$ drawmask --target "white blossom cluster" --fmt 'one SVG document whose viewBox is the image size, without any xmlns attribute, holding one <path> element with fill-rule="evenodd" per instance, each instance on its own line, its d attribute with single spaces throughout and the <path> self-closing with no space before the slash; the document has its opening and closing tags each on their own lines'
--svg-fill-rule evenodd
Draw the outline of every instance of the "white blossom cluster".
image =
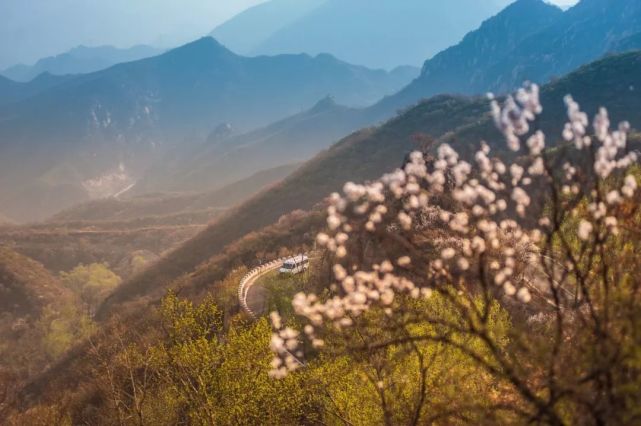
<svg viewBox="0 0 641 426">
<path fill-rule="evenodd" d="M 542 111 L 537 85 L 527 85 L 500 105 L 492 98 L 492 113 L 496 126 L 504 134 L 509 150 L 520 151 L 525 145 L 524 160 L 508 165 L 496 158 L 490 158 L 490 147 L 483 142 L 472 163 L 465 162 L 452 147 L 446 144 L 439 146 L 433 159 L 414 151 L 404 167 L 368 184 L 345 183 L 342 194 L 335 193 L 330 196 L 327 211 L 327 231 L 317 235 L 317 244 L 334 254 L 334 296 L 323 300 L 315 295 L 300 293 L 292 300 L 295 313 L 308 321 L 303 335 L 317 349 L 325 344 L 315 331 L 329 324 L 339 328 L 352 326 L 354 320 L 373 307 L 380 307 L 387 315 L 393 315 L 396 297 L 428 298 L 439 283 L 455 283 L 457 277 L 488 277 L 497 290 L 524 303 L 530 302 L 532 295 L 521 274 L 522 264 L 537 260 L 538 244 L 553 222 L 545 215 L 538 220 L 539 228 L 526 227 L 519 222 L 533 205 L 532 187 L 552 180 L 545 163 L 545 134 L 531 130 L 531 124 Z M 413 259 L 409 253 L 368 265 L 355 265 L 349 243 L 359 235 L 392 232 L 411 234 L 417 230 L 417 221 L 427 210 L 436 215 L 451 237 L 436 242 L 440 255 L 429 260 Z M 566 99 L 569 119 L 562 136 L 587 156 L 585 148 L 592 146 L 595 151 L 594 172 L 599 179 L 606 179 L 615 169 L 625 169 L 637 159 L 634 153 L 624 153 L 629 125 L 624 123 L 611 133 L 607 110 L 601 109 L 593 123 L 596 145 L 587 134 L 588 119 L 569 95 Z M 581 240 L 588 241 L 597 228 L 616 233 L 617 220 L 611 212 L 625 197 L 632 197 L 638 185 L 633 176 L 627 176 L 621 189 L 604 194 L 590 194 L 588 207 L 590 217 L 579 222 L 577 234 Z M 272 317 L 275 332 L 271 347 L 275 355 L 273 377 L 281 377 L 298 366 L 292 353 L 299 353 L 298 342 L 303 336 L 282 325 L 279 317 Z M 563 193 L 578 195 L 581 189 L 577 163 L 568 162 L 563 167 Z M 459 205 L 450 211 L 430 203 L 430 198 L 449 194 Z M 420 284 L 413 282 L 411 273 L 416 267 L 422 270 Z"/>
<path fill-rule="evenodd" d="M 508 96 L 502 108 L 492 94 L 490 94 L 492 114 L 496 126 L 505 136 L 509 148 L 514 151 L 519 151 L 521 143 L 520 137 L 526 134 L 530 131 L 530 123 L 542 112 L 542 108 L 539 97 L 539 87 L 534 84 L 526 84 L 524 87 L 518 90 L 515 96 Z"/>
<path fill-rule="evenodd" d="M 302 365 L 298 358 L 302 357 L 302 352 L 297 350 L 299 343 L 299 332 L 289 327 L 283 327 L 281 316 L 276 312 L 272 312 L 270 317 L 273 327 L 279 331 L 273 334 L 271 339 L 270 346 L 271 351 L 277 355 L 273 360 L 271 366 L 272 368 L 269 373 L 270 377 L 277 379 L 284 378 L 288 372 L 294 371 Z M 296 356 L 291 352 L 296 350 Z"/>
</svg>

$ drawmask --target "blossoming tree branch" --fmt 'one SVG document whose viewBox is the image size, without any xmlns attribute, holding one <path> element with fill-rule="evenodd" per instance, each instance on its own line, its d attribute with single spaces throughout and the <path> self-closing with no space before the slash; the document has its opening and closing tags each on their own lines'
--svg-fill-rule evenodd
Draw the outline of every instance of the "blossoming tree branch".
<svg viewBox="0 0 641 426">
<path fill-rule="evenodd" d="M 384 422 L 422 423 L 439 411 L 429 406 L 432 360 L 444 351 L 472 361 L 481 371 L 491 395 L 482 403 L 465 403 L 465 398 L 458 398 L 457 413 L 490 412 L 499 421 L 526 421 L 565 424 L 568 411 L 587 421 L 612 420 L 636 397 L 622 390 L 637 366 L 634 351 L 635 327 L 641 324 L 638 312 L 641 280 L 638 258 L 629 242 L 639 236 L 637 153 L 627 144 L 630 127 L 625 121 L 612 130 L 608 112 L 602 107 L 591 122 L 571 96 L 566 96 L 567 123 L 562 131 L 562 142 L 552 149 L 546 147 L 546 136 L 537 126 L 542 109 L 537 85 L 527 85 L 501 102 L 490 95 L 492 118 L 505 139 L 510 162 L 493 155 L 489 144 L 482 142 L 472 161 L 466 161 L 445 143 L 432 153 L 413 152 L 401 168 L 368 184 L 346 183 L 342 194 L 332 193 L 327 210 L 327 230 L 317 236 L 317 243 L 326 250 L 326 258 L 332 262 L 329 291 L 322 294 L 297 294 L 293 301 L 296 320 L 272 313 L 273 378 L 282 378 L 320 357 L 348 357 L 369 362 L 367 377 L 378 400 Z M 414 379 L 400 389 L 393 373 L 400 363 L 415 370 Z M 464 377 L 458 382 L 462 394 L 482 388 L 467 387 Z M 392 403 L 401 393 L 407 402 L 402 409 Z"/>
</svg>

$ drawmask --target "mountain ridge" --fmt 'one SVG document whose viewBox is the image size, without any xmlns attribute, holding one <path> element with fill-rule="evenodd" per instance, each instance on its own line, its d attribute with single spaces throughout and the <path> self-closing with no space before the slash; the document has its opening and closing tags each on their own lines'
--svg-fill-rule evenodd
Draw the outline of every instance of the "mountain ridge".
<svg viewBox="0 0 641 426">
<path fill-rule="evenodd" d="M 165 50 L 145 45 L 138 45 L 123 49 L 107 45 L 103 46 L 89 47 L 80 45 L 63 53 L 53 56 L 42 58 L 32 65 L 21 64 L 12 66 L 0 72 L 4 76 L 13 80 L 21 82 L 27 82 L 43 73 L 49 73 L 53 75 L 82 74 L 98 71 L 120 63 L 128 62 L 158 55 Z"/>
</svg>

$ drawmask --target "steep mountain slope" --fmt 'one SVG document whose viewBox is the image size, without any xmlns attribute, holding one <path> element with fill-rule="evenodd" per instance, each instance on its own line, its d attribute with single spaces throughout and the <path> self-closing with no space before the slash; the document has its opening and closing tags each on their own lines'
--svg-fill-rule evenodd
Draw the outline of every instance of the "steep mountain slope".
<svg viewBox="0 0 641 426">
<path fill-rule="evenodd" d="M 219 26 L 211 32 L 211 36 L 218 40 L 233 51 L 242 54 L 251 54 L 271 36 L 279 30 L 303 17 L 325 2 L 325 0 L 270 0 L 245 10 Z"/>
<path fill-rule="evenodd" d="M 400 106 L 419 99 L 441 93 L 482 94 L 488 92 L 502 93 L 511 90 L 526 81 L 545 83 L 554 77 L 559 77 L 610 52 L 628 50 L 616 46 L 641 30 L 641 3 L 635 0 L 583 0 L 565 12 L 540 0 L 518 0 L 496 16 L 488 20 L 477 30 L 467 35 L 461 43 L 442 52 L 425 63 L 420 77 L 396 95 L 384 100 L 383 104 Z M 634 44 L 634 38 L 627 42 Z"/>
<path fill-rule="evenodd" d="M 418 65 L 441 50 L 457 42 L 469 31 L 475 28 L 485 19 L 493 15 L 510 2 L 506 0 L 460 0 L 440 1 L 406 0 L 401 1 L 389 0 L 370 1 L 366 0 L 325 0 L 322 4 L 295 21 L 282 27 L 251 53 L 268 54 L 305 52 L 311 54 L 326 52 L 349 62 L 390 69 L 400 65 Z"/>
<path fill-rule="evenodd" d="M 79 46 L 59 55 L 40 59 L 33 65 L 15 65 L 0 72 L 4 76 L 16 81 L 25 82 L 30 81 L 37 76 L 43 73 L 49 73 L 54 75 L 81 74 L 98 71 L 119 63 L 128 62 L 161 54 L 164 51 L 150 46 L 140 45 L 125 49 L 121 49 L 110 46 L 103 46 L 93 47 Z"/>
<path fill-rule="evenodd" d="M 420 77 L 398 94 L 383 101 L 382 104 L 393 103 L 399 106 L 407 104 L 421 98 L 444 93 L 476 94 L 486 91 L 491 86 L 493 75 L 489 75 L 491 69 L 497 62 L 501 61 L 526 39 L 558 19 L 563 13 L 559 8 L 539 0 L 518 0 L 495 16 L 487 20 L 476 30 L 466 35 L 460 43 L 445 50 L 425 62 Z"/>
<path fill-rule="evenodd" d="M 193 270 L 202 262 L 222 252 L 226 246 L 246 234 L 272 223 L 285 214 L 297 209 L 309 209 L 330 193 L 338 189 L 347 181 L 362 181 L 374 178 L 400 165 L 404 156 L 418 146 L 414 134 L 424 133 L 436 138 L 444 137 L 464 152 L 472 149 L 481 140 L 503 144 L 489 117 L 489 106 L 486 100 L 440 96 L 424 102 L 378 128 L 359 132 L 347 138 L 320 154 L 276 187 L 257 196 L 220 218 L 206 230 L 159 262 L 155 267 L 126 283 L 106 302 L 101 311 L 102 316 L 121 308 L 122 304 L 142 296 L 155 298 L 164 292 L 165 286 L 181 275 Z M 543 130 L 549 131 L 551 144 L 554 135 L 558 135 L 564 121 L 563 98 L 567 93 L 572 93 L 591 115 L 601 105 L 608 105 L 613 121 L 627 119 L 637 128 L 641 127 L 641 98 L 636 94 L 637 87 L 641 87 L 641 52 L 610 57 L 582 68 L 569 76 L 542 89 L 542 101 L 546 107 L 540 123 Z"/>
<path fill-rule="evenodd" d="M 209 37 L 156 57 L 119 65 L 100 72 L 79 76 L 25 101 L 0 108 L 0 145 L 3 155 L 0 159 L 0 202 L 11 216 L 33 219 L 58 211 L 93 194 L 100 196 L 114 194 L 132 184 L 150 164 L 174 145 L 187 144 L 193 135 L 206 134 L 220 123 L 229 123 L 241 130 L 248 130 L 299 112 L 328 94 L 345 104 L 370 103 L 406 84 L 405 74 L 374 71 L 341 62 L 328 55 L 290 55 L 249 58 L 237 56 Z"/>
</svg>

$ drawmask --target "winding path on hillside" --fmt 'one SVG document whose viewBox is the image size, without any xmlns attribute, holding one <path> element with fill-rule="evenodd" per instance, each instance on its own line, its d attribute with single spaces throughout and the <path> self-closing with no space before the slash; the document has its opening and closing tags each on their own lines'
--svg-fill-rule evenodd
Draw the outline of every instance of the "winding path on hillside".
<svg viewBox="0 0 641 426">
<path fill-rule="evenodd" d="M 267 290 L 263 287 L 259 286 L 254 286 L 262 277 L 280 268 L 284 261 L 290 257 L 283 257 L 262 265 L 251 270 L 243 276 L 239 283 L 238 292 L 238 296 L 241 307 L 247 313 L 255 320 L 263 313 L 258 310 L 266 310 L 265 302 Z M 309 259 L 311 261 L 320 257 L 317 253 L 313 257 L 311 253 Z M 250 296 L 250 291 L 253 294 Z"/>
<path fill-rule="evenodd" d="M 238 296 L 240 304 L 244 311 L 248 313 L 252 318 L 256 319 L 257 317 L 256 313 L 251 309 L 247 302 L 249 292 L 254 284 L 263 276 L 277 269 L 279 269 L 283 261 L 287 258 L 280 258 L 273 261 L 255 268 L 248 272 L 240 281 L 238 291 Z"/>
</svg>

